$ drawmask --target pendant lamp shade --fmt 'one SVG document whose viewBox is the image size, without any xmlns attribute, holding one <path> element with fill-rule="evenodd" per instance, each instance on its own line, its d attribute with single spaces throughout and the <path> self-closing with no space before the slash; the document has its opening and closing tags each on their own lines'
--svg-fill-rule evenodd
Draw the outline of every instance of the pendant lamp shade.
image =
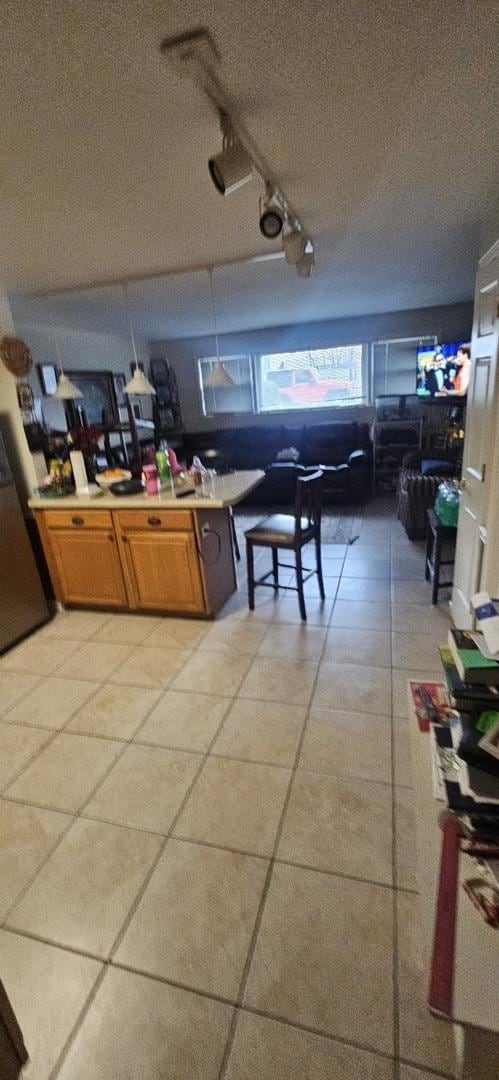
<svg viewBox="0 0 499 1080">
<path fill-rule="evenodd" d="M 82 397 L 83 395 L 81 391 L 67 376 L 63 371 L 57 335 L 54 329 L 54 340 L 58 366 L 59 370 L 59 375 L 57 384 L 57 388 L 53 396 L 57 399 L 64 400 L 74 400 Z"/>
<path fill-rule="evenodd" d="M 66 400 L 74 400 L 82 397 L 83 395 L 79 388 L 73 383 L 61 369 L 59 376 L 56 390 L 53 396 L 57 399 Z"/>
<path fill-rule="evenodd" d="M 129 305 L 128 292 L 127 283 L 124 285 L 126 312 L 135 366 L 132 377 L 127 383 L 124 388 L 124 393 L 128 395 L 145 396 L 155 396 L 156 390 L 147 379 L 144 373 L 139 367 L 135 339 Z"/>
<path fill-rule="evenodd" d="M 208 272 L 210 283 L 210 290 L 214 332 L 216 348 L 216 358 L 208 375 L 203 380 L 203 387 L 208 388 L 231 388 L 237 385 L 226 370 L 220 357 L 216 309 L 213 282 L 213 268 L 209 267 Z"/>
<path fill-rule="evenodd" d="M 137 366 L 136 366 L 132 377 L 124 387 L 124 391 L 127 395 L 152 396 L 156 393 L 155 389 L 147 379 L 141 369 Z"/>
<path fill-rule="evenodd" d="M 227 388 L 234 387 L 236 384 L 230 375 L 226 370 L 221 360 L 219 359 L 214 361 L 213 366 L 209 374 L 203 381 L 203 386 L 207 388 Z"/>
</svg>

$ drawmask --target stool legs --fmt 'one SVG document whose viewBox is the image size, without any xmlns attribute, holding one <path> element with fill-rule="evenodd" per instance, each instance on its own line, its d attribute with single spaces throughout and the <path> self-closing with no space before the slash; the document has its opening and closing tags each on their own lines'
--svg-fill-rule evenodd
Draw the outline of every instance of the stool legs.
<svg viewBox="0 0 499 1080">
<path fill-rule="evenodd" d="M 321 548 L 321 541 L 320 534 L 315 536 L 316 562 L 317 572 L 320 596 L 323 601 L 325 598 L 325 592 L 322 569 Z"/>
<path fill-rule="evenodd" d="M 272 548 L 273 577 L 274 583 L 278 589 L 279 586 L 279 578 L 278 555 L 278 548 Z"/>
<path fill-rule="evenodd" d="M 297 548 L 295 552 L 296 578 L 300 612 L 302 620 L 306 621 L 307 617 L 305 604 L 303 584 L 303 573 L 302 564 L 301 549 Z"/>
<path fill-rule="evenodd" d="M 230 520 L 232 537 L 234 549 L 235 556 L 238 563 L 241 559 L 241 557 L 237 535 L 235 520 L 232 508 L 230 508 Z"/>
<path fill-rule="evenodd" d="M 254 553 L 253 544 L 249 541 L 247 541 L 246 550 L 247 548 L 247 573 L 248 595 L 248 605 L 250 610 L 253 611 L 255 606 L 254 596 L 255 592 L 254 577 Z"/>
<path fill-rule="evenodd" d="M 438 596 L 440 580 L 441 559 L 442 553 L 442 538 L 438 531 L 437 532 L 434 545 L 434 565 L 432 585 L 432 594 L 431 601 L 433 605 L 438 604 Z"/>
</svg>

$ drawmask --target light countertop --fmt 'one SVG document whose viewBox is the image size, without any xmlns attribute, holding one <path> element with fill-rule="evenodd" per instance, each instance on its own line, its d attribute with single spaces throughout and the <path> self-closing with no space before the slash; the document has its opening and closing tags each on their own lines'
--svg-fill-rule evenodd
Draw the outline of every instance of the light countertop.
<svg viewBox="0 0 499 1080">
<path fill-rule="evenodd" d="M 182 508 L 196 510 L 203 509 L 221 509 L 236 505 L 264 479 L 265 473 L 261 470 L 248 470 L 215 477 L 213 484 L 213 497 L 192 494 L 176 497 L 166 490 L 156 496 L 149 496 L 144 493 L 135 495 L 118 497 L 106 492 L 94 497 L 73 495 L 56 498 L 45 498 L 36 495 L 29 500 L 29 506 L 35 510 L 49 510 L 82 508 L 131 509 L 157 509 Z"/>
</svg>

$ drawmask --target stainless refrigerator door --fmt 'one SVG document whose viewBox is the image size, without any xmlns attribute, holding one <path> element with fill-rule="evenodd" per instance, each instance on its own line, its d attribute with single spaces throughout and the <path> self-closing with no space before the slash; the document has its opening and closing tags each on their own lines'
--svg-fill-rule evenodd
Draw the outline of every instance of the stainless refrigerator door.
<svg viewBox="0 0 499 1080">
<path fill-rule="evenodd" d="M 6 477 L 4 472 L 4 484 L 0 483 L 0 653 L 15 641 L 45 620 L 48 616 L 48 609 L 17 495 L 13 482 L 6 482 Z"/>
</svg>

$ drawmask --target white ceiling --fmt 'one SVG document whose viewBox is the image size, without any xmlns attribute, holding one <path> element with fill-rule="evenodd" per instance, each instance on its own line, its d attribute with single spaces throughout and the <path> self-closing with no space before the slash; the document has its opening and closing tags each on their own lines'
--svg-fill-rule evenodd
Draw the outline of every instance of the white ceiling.
<svg viewBox="0 0 499 1080">
<path fill-rule="evenodd" d="M 173 72 L 158 51 L 161 39 L 199 24 L 208 25 L 222 54 L 224 82 L 237 101 L 247 126 L 316 241 L 317 271 L 307 282 L 281 263 L 227 269 L 216 280 L 222 330 L 457 302 L 472 296 L 479 225 L 496 191 L 499 172 L 498 23 L 491 0 L 420 0 L 411 6 L 404 0 L 357 4 L 349 0 L 231 0 L 120 0 L 4 0 L 0 21 L 0 284 L 12 294 L 14 313 L 25 310 L 20 294 L 163 271 L 273 250 L 259 233 L 257 221 L 258 183 L 252 183 L 224 200 L 211 185 L 205 162 L 221 143 L 216 119 L 197 90 Z M 206 277 L 190 276 L 133 288 L 134 319 L 139 330 L 151 338 L 204 332 L 211 320 Z M 104 323 L 123 307 L 120 294 L 106 292 L 65 299 L 62 305 L 72 320 L 95 319 Z M 48 322 L 49 301 L 43 301 L 43 319 Z"/>
</svg>

